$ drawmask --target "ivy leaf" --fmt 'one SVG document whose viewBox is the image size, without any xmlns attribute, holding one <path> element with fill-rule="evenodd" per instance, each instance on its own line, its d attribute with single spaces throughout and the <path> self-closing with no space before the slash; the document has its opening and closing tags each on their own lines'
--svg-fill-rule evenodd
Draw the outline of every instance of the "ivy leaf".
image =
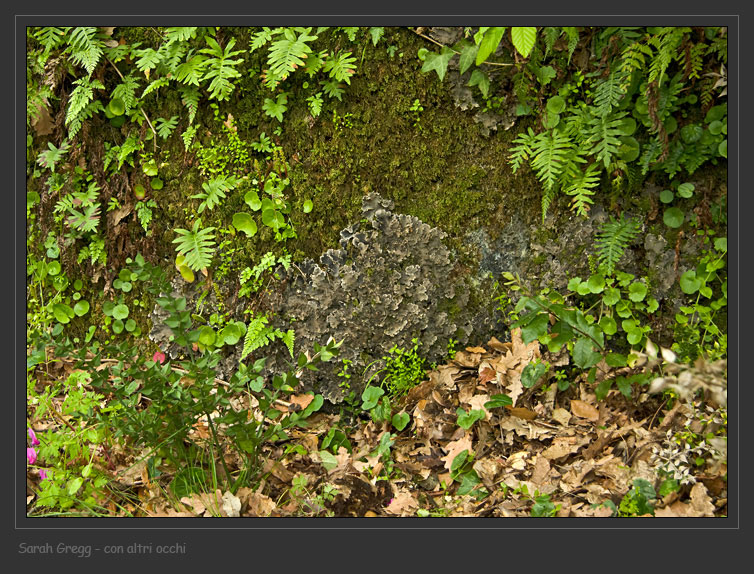
<svg viewBox="0 0 754 574">
<path fill-rule="evenodd" d="M 488 93 L 490 85 L 490 81 L 487 75 L 479 69 L 475 69 L 472 73 L 468 85 L 473 86 L 477 85 L 479 88 L 484 98 L 487 98 Z"/>
<path fill-rule="evenodd" d="M 461 50 L 459 65 L 460 73 L 464 74 L 474 62 L 479 48 L 477 44 L 471 44 L 473 45 L 468 45 Z"/>
<path fill-rule="evenodd" d="M 484 62 L 496 50 L 500 43 L 507 27 L 490 27 L 484 34 L 480 42 L 475 62 L 477 66 Z"/>
<path fill-rule="evenodd" d="M 434 70 L 437 72 L 441 82 L 443 81 L 449 61 L 454 54 L 453 50 L 444 45 L 440 53 L 430 52 L 426 54 L 424 63 L 421 71 L 424 73 L 428 73 Z"/>
<path fill-rule="evenodd" d="M 511 39 L 514 46 L 522 57 L 527 58 L 533 48 L 536 41 L 536 27 L 511 27 Z"/>
</svg>

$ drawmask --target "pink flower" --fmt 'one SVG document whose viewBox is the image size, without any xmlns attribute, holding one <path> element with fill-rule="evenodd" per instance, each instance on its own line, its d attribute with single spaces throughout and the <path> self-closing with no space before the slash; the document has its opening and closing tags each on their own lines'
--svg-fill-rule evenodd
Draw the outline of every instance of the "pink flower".
<svg viewBox="0 0 754 574">
<path fill-rule="evenodd" d="M 31 444 L 32 446 L 36 446 L 40 444 L 40 443 L 35 434 L 33 430 L 34 429 L 29 428 L 28 430 L 28 434 L 31 440 Z"/>
<path fill-rule="evenodd" d="M 48 478 L 47 471 L 44 469 L 40 469 L 39 473 L 40 479 L 40 481 L 46 480 Z"/>
<path fill-rule="evenodd" d="M 27 448 L 27 459 L 29 464 L 33 464 L 36 462 L 37 458 L 37 454 L 35 449 L 33 448 Z"/>
<path fill-rule="evenodd" d="M 153 357 L 153 361 L 156 362 L 160 362 L 158 363 L 163 364 L 166 358 L 165 354 L 158 350 L 154 353 Z"/>
</svg>

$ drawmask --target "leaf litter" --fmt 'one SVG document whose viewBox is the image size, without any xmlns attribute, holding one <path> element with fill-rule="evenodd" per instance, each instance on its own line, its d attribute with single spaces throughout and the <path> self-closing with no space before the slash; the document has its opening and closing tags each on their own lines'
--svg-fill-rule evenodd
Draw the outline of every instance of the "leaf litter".
<svg viewBox="0 0 754 574">
<path fill-rule="evenodd" d="M 360 516 L 474 516 L 497 517 L 531 516 L 535 497 L 547 496 L 559 517 L 611 516 L 638 478 L 659 486 L 663 478 L 653 457 L 667 442 L 669 434 L 689 421 L 689 405 L 678 401 L 668 408 L 660 397 L 642 393 L 630 400 L 613 388 L 600 403 L 583 376 L 572 381 L 566 391 L 556 391 L 554 383 L 545 391 L 543 382 L 527 390 L 521 383 L 521 371 L 535 358 L 564 365 L 562 356 L 542 352 L 537 341 L 524 345 L 519 330 L 512 330 L 510 343 L 492 338 L 485 347 L 470 347 L 458 352 L 453 360 L 427 373 L 426 380 L 408 393 L 396 408 L 412 415 L 410 424 L 399 433 L 387 423 L 362 420 L 346 434 L 350 448 L 339 446 L 335 452 L 319 450 L 322 440 L 331 428 L 346 428 L 339 415 L 317 412 L 308 419 L 306 428 L 291 430 L 288 449 L 270 443 L 263 448 L 262 479 L 255 489 L 243 487 L 235 491 L 194 492 L 177 498 L 166 483 L 178 470 L 173 469 L 151 479 L 146 464 L 148 453 L 129 453 L 113 448 L 101 468 L 109 473 L 118 491 L 132 494 L 129 504 L 108 503 L 113 512 L 137 516 L 177 517 Z M 723 458 L 698 469 L 696 479 L 655 501 L 655 516 L 668 517 L 726 516 L 727 512 L 727 467 Z M 482 415 L 468 430 L 458 425 L 458 409 L 481 411 Z M 307 406 L 313 395 L 293 396 L 283 410 L 301 410 Z M 510 397 L 512 405 L 489 407 L 491 397 L 502 393 Z M 197 421 L 192 430 L 199 439 L 208 438 L 206 421 Z M 240 468 L 241 460 L 225 457 L 230 467 Z M 390 442 L 387 457 L 382 446 Z M 603 377 L 611 375 L 607 365 Z"/>
</svg>

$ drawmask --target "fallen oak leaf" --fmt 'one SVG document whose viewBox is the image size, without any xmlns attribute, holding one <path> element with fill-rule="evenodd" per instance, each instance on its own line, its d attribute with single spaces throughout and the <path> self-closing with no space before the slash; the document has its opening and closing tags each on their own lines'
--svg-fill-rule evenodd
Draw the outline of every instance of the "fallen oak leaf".
<svg viewBox="0 0 754 574">
<path fill-rule="evenodd" d="M 472 453 L 472 440 L 470 434 L 466 433 L 463 437 L 457 440 L 450 442 L 442 448 L 448 454 L 444 457 L 440 457 L 443 462 L 444 460 L 444 467 L 449 471 L 450 471 L 452 463 L 456 456 L 465 450 Z"/>
</svg>

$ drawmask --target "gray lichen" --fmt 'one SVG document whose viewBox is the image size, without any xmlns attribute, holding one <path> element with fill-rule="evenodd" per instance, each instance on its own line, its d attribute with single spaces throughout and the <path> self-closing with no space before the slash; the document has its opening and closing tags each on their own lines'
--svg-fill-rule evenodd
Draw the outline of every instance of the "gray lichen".
<svg viewBox="0 0 754 574">
<path fill-rule="evenodd" d="M 363 221 L 341 230 L 340 249 L 327 250 L 316 262 L 308 260 L 287 272 L 288 285 L 279 297 L 276 318 L 282 328 L 290 324 L 296 329 L 296 348 L 303 350 L 312 349 L 315 343 L 324 344 L 330 337 L 344 341 L 338 361 L 322 365 L 318 371 L 305 373 L 301 378 L 305 388 L 314 390 L 333 403 L 341 402 L 348 392 L 339 385 L 344 380 L 337 376 L 343 358 L 352 361 L 351 372 L 360 375 L 372 364 L 365 376 L 351 377 L 351 390 L 361 393 L 370 373 L 381 366 L 380 359 L 394 346 L 409 347 L 413 338 L 418 338 L 422 355 L 432 361 L 445 355 L 447 342 L 460 329 L 469 329 L 449 316 L 449 309 L 463 309 L 467 295 L 450 276 L 451 256 L 443 241 L 445 233 L 424 223 L 416 217 L 392 213 L 392 202 L 376 194 L 369 194 L 362 200 Z"/>
</svg>

